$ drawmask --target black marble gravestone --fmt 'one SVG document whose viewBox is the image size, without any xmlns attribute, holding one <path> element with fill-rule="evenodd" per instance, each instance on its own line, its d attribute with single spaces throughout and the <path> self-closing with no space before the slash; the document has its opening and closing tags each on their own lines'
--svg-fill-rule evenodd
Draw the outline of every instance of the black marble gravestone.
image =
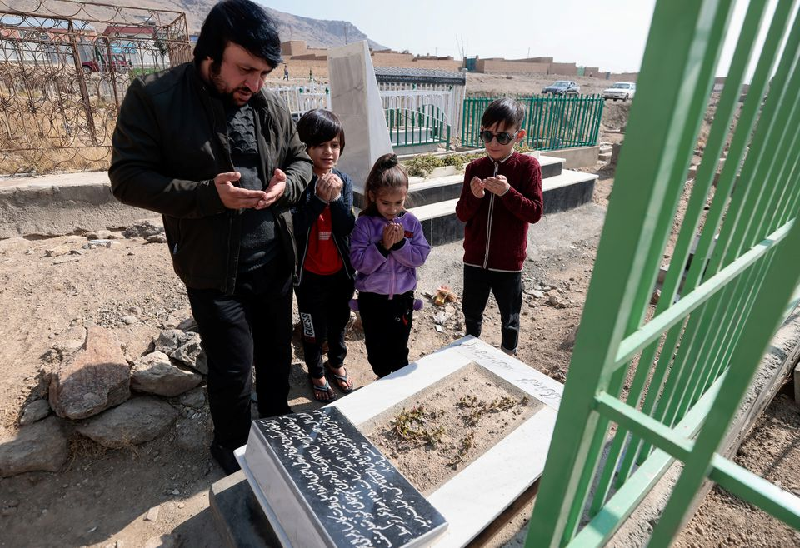
<svg viewBox="0 0 800 548">
<path fill-rule="evenodd" d="M 336 407 L 327 407 L 316 411 L 258 420 L 253 423 L 244 458 L 250 472 L 264 495 L 288 537 L 305 523 L 313 527 L 321 545 L 338 547 L 349 546 L 393 547 L 427 545 L 447 528 L 445 519 L 354 426 Z M 273 501 L 269 494 L 279 482 L 288 488 L 282 496 L 276 489 Z M 293 510 L 287 500 L 287 493 L 291 493 L 299 504 Z M 297 508 L 306 513 L 300 520 L 297 516 Z"/>
</svg>

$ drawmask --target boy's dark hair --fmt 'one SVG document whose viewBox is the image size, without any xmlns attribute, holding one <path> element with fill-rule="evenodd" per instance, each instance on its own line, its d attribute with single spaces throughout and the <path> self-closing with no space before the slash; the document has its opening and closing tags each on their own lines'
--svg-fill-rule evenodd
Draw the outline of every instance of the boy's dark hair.
<svg viewBox="0 0 800 548">
<path fill-rule="evenodd" d="M 333 112 L 323 109 L 313 109 L 305 113 L 297 123 L 297 130 L 300 140 L 309 147 L 314 147 L 338 137 L 340 148 L 340 154 L 345 149 L 345 135 L 340 120 Z"/>
<path fill-rule="evenodd" d="M 223 0 L 214 6 L 205 19 L 193 53 L 194 63 L 198 65 L 207 58 L 211 58 L 214 62 L 221 63 L 223 52 L 229 43 L 235 43 L 253 55 L 264 60 L 274 68 L 282 61 L 281 54 L 280 40 L 275 22 L 268 14 L 264 8 L 249 0 Z"/>
<path fill-rule="evenodd" d="M 489 104 L 482 116 L 480 125 L 484 128 L 490 128 L 497 122 L 498 126 L 517 130 L 521 128 L 522 123 L 524 116 L 524 109 L 518 101 L 508 97 L 504 97 L 496 100 Z"/>
<path fill-rule="evenodd" d="M 377 159 L 368 176 L 365 185 L 364 208 L 360 215 L 377 215 L 377 211 L 376 200 L 369 194 L 373 194 L 376 198 L 380 192 L 384 190 L 391 190 L 401 188 L 408 189 L 408 176 L 403 166 L 398 163 L 397 156 L 392 153 L 387 153 Z"/>
</svg>

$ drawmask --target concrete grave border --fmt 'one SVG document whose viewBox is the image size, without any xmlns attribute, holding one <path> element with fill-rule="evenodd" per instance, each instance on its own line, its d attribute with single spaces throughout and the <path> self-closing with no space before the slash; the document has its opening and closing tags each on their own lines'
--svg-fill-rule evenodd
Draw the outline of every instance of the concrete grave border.
<svg viewBox="0 0 800 548">
<path fill-rule="evenodd" d="M 433 544 L 438 548 L 464 546 L 490 524 L 540 477 L 545 463 L 563 389 L 563 385 L 529 366 L 474 337 L 465 337 L 333 403 L 359 430 L 377 416 L 429 386 L 471 364 L 477 364 L 541 402 L 544 406 L 491 449 L 467 466 L 426 498 L 448 521 L 448 531 Z M 246 446 L 235 451 L 256 497 L 275 529 L 276 534 L 284 546 L 290 546 L 287 536 L 277 523 L 276 517 L 243 457 Z"/>
</svg>

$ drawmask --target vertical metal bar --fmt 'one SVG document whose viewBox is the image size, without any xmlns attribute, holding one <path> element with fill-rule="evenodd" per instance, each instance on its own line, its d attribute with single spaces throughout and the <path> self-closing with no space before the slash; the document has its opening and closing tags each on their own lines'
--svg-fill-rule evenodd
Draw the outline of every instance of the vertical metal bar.
<svg viewBox="0 0 800 548">
<path fill-rule="evenodd" d="M 593 328 L 582 331 L 576 343 L 555 431 L 530 523 L 526 547 L 553 546 L 570 541 L 575 531 L 567 529 L 567 517 L 575 506 L 583 507 L 587 492 L 578 490 L 582 469 L 596 465 L 600 453 L 590 449 L 598 430 L 599 416 L 593 410 L 593 398 L 598 391 L 605 391 L 612 380 L 616 350 L 624 336 L 639 324 L 641 307 L 634 306 L 645 298 L 635 295 L 633 290 L 641 285 L 647 252 L 658 236 L 650 219 L 657 215 L 675 182 L 671 180 L 672 166 L 691 152 L 683 143 L 690 142 L 697 126 L 685 116 L 705 99 L 711 76 L 700 71 L 704 56 L 718 57 L 722 33 L 727 25 L 732 2 L 709 0 L 678 5 L 667 0 L 657 2 L 642 66 L 641 84 L 637 98 L 637 108 L 628 125 L 627 151 L 618 167 L 614 198 L 610 203 L 582 321 Z M 618 310 L 616 317 L 609 318 L 608 310 Z"/>
<path fill-rule="evenodd" d="M 78 50 L 77 42 L 75 38 L 73 22 L 71 19 L 67 21 L 67 31 L 69 39 L 81 96 L 84 108 L 86 114 L 87 124 L 91 137 L 93 146 L 98 146 L 98 141 L 96 127 L 94 122 L 92 109 L 84 74 Z"/>
<path fill-rule="evenodd" d="M 800 281 L 800 254 L 796 253 L 800 246 L 800 222 L 796 222 L 776 252 L 752 313 L 747 319 L 743 339 L 734 351 L 728 372 L 719 391 L 726 396 L 717 398 L 698 436 L 693 449 L 674 488 L 669 501 L 654 529 L 650 544 L 652 548 L 667 547 L 683 521 L 690 502 L 695 496 L 704 478 L 714 452 L 722 440 L 763 354 L 782 318 L 783 309 Z"/>
<path fill-rule="evenodd" d="M 662 289 L 662 295 L 657 305 L 654 318 L 670 307 L 675 297 L 692 240 L 710 187 L 714 168 L 717 164 L 739 95 L 739 89 L 752 52 L 754 41 L 759 31 L 765 5 L 752 5 L 746 17 L 727 80 L 729 84 L 720 99 L 704 156 L 683 222 L 670 267 Z M 629 433 L 620 428 L 611 444 L 606 459 L 606 464 L 597 486 L 590 514 L 595 516 L 604 502 L 613 476 L 617 468 L 619 456 Z M 638 364 L 626 401 L 635 407 L 641 396 L 658 344 L 657 340 L 645 349 Z M 621 485 L 627 476 L 627 469 L 620 471 L 617 487 Z"/>
<path fill-rule="evenodd" d="M 791 72 L 777 74 L 765 105 L 756 135 L 763 126 L 768 138 L 759 140 L 754 137 L 737 186 L 737 191 L 727 213 L 718 244 L 713 253 L 706 276 L 712 275 L 731 262 L 741 248 L 750 219 L 756 217 L 763 218 L 767 204 L 757 195 L 755 202 L 749 198 L 754 191 L 753 178 L 758 167 L 764 162 L 774 162 L 774 153 L 785 133 L 784 128 L 776 125 L 778 120 L 784 121 L 790 118 L 800 86 L 800 73 L 792 68 Z M 686 362 L 695 365 L 707 341 L 714 340 L 707 337 L 708 330 L 718 331 L 724 323 L 710 320 L 712 316 L 705 314 L 706 321 L 700 324 L 699 336 L 693 337 L 689 345 L 682 344 L 678 354 L 687 347 Z M 679 405 L 688 386 L 685 382 L 680 382 L 679 396 L 670 402 L 663 417 L 667 418 L 669 424 L 675 416 Z M 712 314 L 714 318 L 719 319 L 725 315 L 717 309 L 722 302 L 729 306 L 731 301 L 718 295 Z M 797 61 L 796 52 L 791 52 L 790 60 Z M 785 82 L 789 74 L 793 74 L 791 82 Z M 784 94 L 791 98 L 783 102 Z M 692 374 L 698 368 L 691 367 Z M 763 154 L 764 150 L 774 152 Z M 745 206 L 752 209 L 745 212 Z"/>
<path fill-rule="evenodd" d="M 763 46 L 761 55 L 730 146 L 728 156 L 719 179 L 716 192 L 685 283 L 683 292 L 690 291 L 699 284 L 705 272 L 711 249 L 717 236 L 728 200 L 754 126 L 762 104 L 762 98 L 777 58 L 778 49 L 789 20 L 788 14 L 795 4 L 794 0 L 790 5 L 786 2 L 779 3 Z M 664 405 L 661 400 L 668 400 L 678 381 L 679 368 L 674 367 L 667 373 L 674 351 L 678 347 L 677 363 L 682 363 L 682 357 L 689 348 L 689 342 L 698 326 L 702 313 L 691 317 L 684 330 L 676 326 L 668 333 L 642 411 L 648 415 L 656 407 L 655 418 L 660 418 L 663 411 L 658 411 L 658 406 Z M 622 464 L 623 469 L 630 470 L 631 461 L 635 458 L 641 463 L 649 452 L 650 446 L 646 444 L 637 449 L 629 450 Z M 796 19 L 786 44 L 787 52 L 796 49 L 800 40 L 800 22 Z M 763 139 L 767 123 L 760 120 L 754 139 Z M 791 60 L 785 57 L 781 60 L 778 74 L 788 72 Z M 681 346 L 676 346 L 682 333 L 685 339 Z M 662 391 L 657 389 L 666 378 Z"/>
<path fill-rule="evenodd" d="M 668 271 L 662 287 L 662 293 L 654 314 L 654 318 L 669 308 L 676 297 L 690 249 L 711 184 L 715 168 L 719 159 L 738 99 L 745 72 L 752 56 L 756 36 L 760 30 L 766 5 L 762 3 L 752 3 L 747 13 L 727 77 L 727 83 L 720 98 L 702 162 L 699 168 L 690 199 Z M 632 382 L 627 402 L 635 407 L 638 403 L 658 348 L 658 340 L 644 350 L 639 361 L 639 367 Z M 638 445 L 638 438 L 633 437 L 620 467 L 616 487 L 620 486 L 628 476 Z M 648 395 L 651 400 L 657 395 L 665 367 L 653 371 Z M 617 458 L 625 438 L 619 434 L 612 445 L 610 457 Z M 671 354 L 672 345 L 667 343 L 663 352 Z M 673 328 L 673 334 L 680 332 L 681 324 Z M 669 360 L 663 357 L 662 365 L 666 365 Z M 643 406 L 643 412 L 648 413 L 649 407 Z M 791 1 L 784 1 L 786 9 Z"/>
</svg>

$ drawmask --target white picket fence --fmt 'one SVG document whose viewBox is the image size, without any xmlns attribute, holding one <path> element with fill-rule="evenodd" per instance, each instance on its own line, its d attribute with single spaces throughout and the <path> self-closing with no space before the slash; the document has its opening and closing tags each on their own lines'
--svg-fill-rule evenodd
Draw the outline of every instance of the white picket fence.
<svg viewBox="0 0 800 548">
<path fill-rule="evenodd" d="M 408 113 L 435 111 L 444 115 L 444 121 L 451 129 L 451 133 L 455 136 L 461 120 L 461 112 L 464 93 L 463 86 L 447 86 L 435 84 L 405 84 L 381 83 L 379 91 L 384 111 L 404 112 Z M 304 113 L 317 107 L 332 110 L 329 89 L 325 86 L 311 82 L 306 86 L 287 86 L 268 88 L 282 97 L 296 120 Z"/>
</svg>

